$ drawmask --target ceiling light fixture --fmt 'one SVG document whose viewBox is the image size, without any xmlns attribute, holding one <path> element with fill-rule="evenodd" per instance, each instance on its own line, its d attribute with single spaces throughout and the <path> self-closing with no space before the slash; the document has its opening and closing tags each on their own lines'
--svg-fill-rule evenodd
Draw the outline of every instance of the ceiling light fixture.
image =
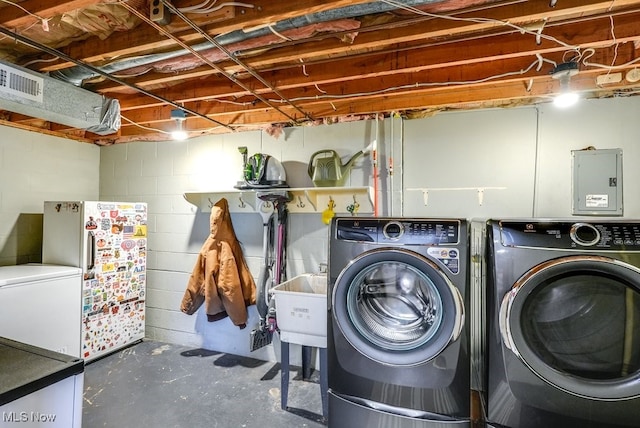
<svg viewBox="0 0 640 428">
<path fill-rule="evenodd" d="M 578 63 L 572 61 L 570 62 L 566 62 L 559 64 L 552 70 L 551 74 L 553 78 L 559 80 L 560 84 L 560 93 L 554 97 L 554 105 L 563 108 L 574 105 L 578 101 L 579 97 L 578 93 L 572 91 L 569 84 L 571 77 L 578 73 Z"/>
<path fill-rule="evenodd" d="M 171 111 L 171 118 L 176 120 L 176 128 L 171 133 L 172 138 L 177 141 L 187 140 L 188 136 L 188 132 L 183 128 L 184 121 L 186 120 L 186 116 L 185 112 L 179 109 L 175 109 Z"/>
</svg>

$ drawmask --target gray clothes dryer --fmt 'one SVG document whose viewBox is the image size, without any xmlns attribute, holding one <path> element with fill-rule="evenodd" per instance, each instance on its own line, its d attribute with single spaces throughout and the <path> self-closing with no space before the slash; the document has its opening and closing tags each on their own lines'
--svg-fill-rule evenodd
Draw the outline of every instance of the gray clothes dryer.
<svg viewBox="0 0 640 428">
<path fill-rule="evenodd" d="M 468 318 L 466 308 L 468 304 L 468 228 L 465 220 L 454 219 L 378 218 L 333 218 L 330 229 L 329 256 L 328 342 L 329 427 L 334 428 L 372 427 L 425 428 L 470 427 L 470 392 Z"/>
<path fill-rule="evenodd" d="M 574 427 L 587 428 L 638 427 L 640 422 L 640 221 L 594 221 L 524 219 L 520 220 L 491 220 L 487 222 L 487 316 L 488 324 L 487 423 L 493 427 L 534 428 Z"/>
</svg>

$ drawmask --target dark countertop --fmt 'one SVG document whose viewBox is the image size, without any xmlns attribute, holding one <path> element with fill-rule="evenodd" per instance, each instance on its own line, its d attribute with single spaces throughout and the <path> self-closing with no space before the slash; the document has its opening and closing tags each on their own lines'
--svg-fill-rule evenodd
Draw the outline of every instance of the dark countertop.
<svg viewBox="0 0 640 428">
<path fill-rule="evenodd" d="M 0 406 L 32 393 L 66 378 L 84 372 L 84 360 L 74 357 L 0 337 Z"/>
</svg>

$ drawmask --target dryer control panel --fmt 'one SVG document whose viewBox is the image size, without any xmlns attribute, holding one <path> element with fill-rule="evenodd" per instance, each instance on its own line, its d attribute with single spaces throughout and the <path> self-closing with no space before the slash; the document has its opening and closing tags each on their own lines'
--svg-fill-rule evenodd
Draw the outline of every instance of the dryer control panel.
<svg viewBox="0 0 640 428">
<path fill-rule="evenodd" d="M 501 241 L 503 246 L 512 247 L 521 247 L 559 249 L 584 249 L 631 250 L 640 251 L 640 222 L 595 222 L 541 221 L 500 221 Z"/>
<path fill-rule="evenodd" d="M 459 243 L 460 237 L 461 221 L 456 220 L 409 219 L 387 218 L 340 218 L 336 219 L 336 239 L 363 242 L 373 242 L 387 244 L 418 245 L 453 245 Z"/>
</svg>

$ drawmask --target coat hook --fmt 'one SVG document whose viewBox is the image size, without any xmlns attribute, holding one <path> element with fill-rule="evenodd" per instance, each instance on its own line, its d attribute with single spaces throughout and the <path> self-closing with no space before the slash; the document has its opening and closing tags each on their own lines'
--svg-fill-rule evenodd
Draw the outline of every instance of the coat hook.
<svg viewBox="0 0 640 428">
<path fill-rule="evenodd" d="M 242 198 L 242 196 L 239 196 L 239 205 L 238 203 L 239 208 L 245 208 L 246 205 Z"/>
<path fill-rule="evenodd" d="M 355 193 L 353 196 L 352 194 L 353 200 L 353 204 L 348 205 L 347 207 L 347 211 L 353 216 L 355 216 L 356 215 L 358 211 L 360 206 L 358 202 L 357 201 Z"/>
<path fill-rule="evenodd" d="M 209 208 L 214 208 L 212 207 L 216 204 L 210 199 L 212 198 L 208 198 L 209 204 Z"/>
<path fill-rule="evenodd" d="M 295 205 L 300 208 L 304 208 L 305 206 L 305 205 L 301 197 L 302 196 L 298 196 L 298 203 Z"/>
</svg>

